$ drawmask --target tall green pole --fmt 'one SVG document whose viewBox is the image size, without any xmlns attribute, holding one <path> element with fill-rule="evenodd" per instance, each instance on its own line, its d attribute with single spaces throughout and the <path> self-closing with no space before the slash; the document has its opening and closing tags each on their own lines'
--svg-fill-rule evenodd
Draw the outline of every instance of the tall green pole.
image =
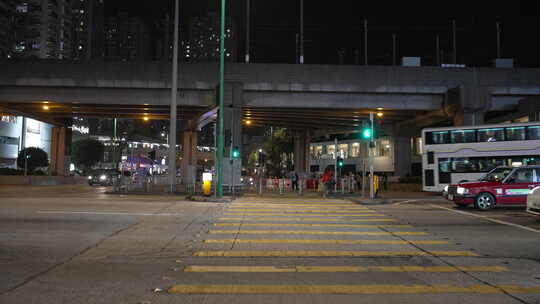
<svg viewBox="0 0 540 304">
<path fill-rule="evenodd" d="M 219 132 L 218 136 L 217 159 L 216 165 L 217 163 L 217 197 L 223 197 L 223 169 L 224 147 L 224 62 L 225 58 L 224 54 L 225 48 L 225 4 L 226 0 L 221 0 L 221 10 L 220 43 L 220 55 L 219 78 L 219 104 L 218 127 Z"/>
</svg>

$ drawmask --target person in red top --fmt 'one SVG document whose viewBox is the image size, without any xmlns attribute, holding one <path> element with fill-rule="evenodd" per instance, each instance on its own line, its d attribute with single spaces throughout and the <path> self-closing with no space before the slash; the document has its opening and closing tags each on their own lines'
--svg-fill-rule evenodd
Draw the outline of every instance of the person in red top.
<svg viewBox="0 0 540 304">
<path fill-rule="evenodd" d="M 323 176 L 322 181 L 325 185 L 325 191 L 324 195 L 326 196 L 331 190 L 331 188 L 333 184 L 334 176 L 334 172 L 331 170 L 326 170 L 326 171 Z"/>
</svg>

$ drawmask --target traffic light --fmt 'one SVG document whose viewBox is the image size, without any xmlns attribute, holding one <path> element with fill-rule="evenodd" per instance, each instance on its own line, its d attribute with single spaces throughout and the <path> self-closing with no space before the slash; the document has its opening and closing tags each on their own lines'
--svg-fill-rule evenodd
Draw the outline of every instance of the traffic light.
<svg viewBox="0 0 540 304">
<path fill-rule="evenodd" d="M 340 169 L 341 168 L 344 166 L 344 161 L 342 157 L 338 156 L 337 159 L 337 165 Z"/>
<path fill-rule="evenodd" d="M 238 147 L 239 146 L 234 146 L 232 150 L 232 158 L 239 158 L 240 156 L 240 151 Z"/>
<path fill-rule="evenodd" d="M 372 131 L 371 126 L 368 122 L 368 124 L 363 124 L 362 132 L 361 132 L 363 140 L 364 139 L 371 139 L 373 135 L 373 129 Z"/>
</svg>

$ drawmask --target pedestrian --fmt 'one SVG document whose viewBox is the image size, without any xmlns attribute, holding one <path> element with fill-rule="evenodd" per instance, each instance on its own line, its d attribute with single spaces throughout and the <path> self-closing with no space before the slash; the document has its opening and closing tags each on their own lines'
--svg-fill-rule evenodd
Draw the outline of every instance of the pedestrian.
<svg viewBox="0 0 540 304">
<path fill-rule="evenodd" d="M 298 180 L 299 178 L 297 173 L 295 172 L 294 171 L 291 177 L 292 186 L 292 190 L 294 191 L 298 190 Z"/>
<path fill-rule="evenodd" d="M 323 196 L 325 196 L 330 193 L 333 183 L 334 175 L 334 171 L 332 170 L 326 170 L 326 171 L 324 174 L 322 181 L 324 183 L 325 187 L 325 191 Z"/>
</svg>

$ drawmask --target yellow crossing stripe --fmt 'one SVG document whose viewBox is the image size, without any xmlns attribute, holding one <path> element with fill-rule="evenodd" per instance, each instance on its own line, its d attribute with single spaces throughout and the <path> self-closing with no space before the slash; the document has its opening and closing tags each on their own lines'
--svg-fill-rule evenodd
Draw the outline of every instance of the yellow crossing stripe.
<svg viewBox="0 0 540 304">
<path fill-rule="evenodd" d="M 274 227 L 315 227 L 338 228 L 412 228 L 412 225 L 396 225 L 388 224 L 390 225 L 380 224 L 367 225 L 357 224 L 302 224 L 280 223 L 275 224 L 267 223 L 215 223 L 214 226 L 227 227 Z"/>
<path fill-rule="evenodd" d="M 284 266 L 280 267 L 276 266 L 203 266 L 194 265 L 190 266 L 186 266 L 184 272 L 284 272 L 288 273 L 295 272 L 426 272 L 430 273 L 449 272 L 459 272 L 463 271 L 472 272 L 506 272 L 510 269 L 500 266 L 432 266 L 428 267 L 416 266 Z"/>
<path fill-rule="evenodd" d="M 315 218 L 267 218 L 263 217 L 257 218 L 253 218 L 231 217 L 223 217 L 218 220 L 225 221 L 232 221 L 230 220 L 239 221 L 291 221 L 314 222 L 343 222 L 343 219 Z M 357 222 L 395 222 L 398 220 L 392 219 L 354 219 L 350 221 Z"/>
<path fill-rule="evenodd" d="M 370 213 L 368 214 L 331 214 L 327 215 L 323 214 L 311 214 L 291 213 L 287 214 L 279 213 L 245 213 L 229 212 L 225 212 L 224 215 L 232 215 L 237 216 L 241 215 L 246 216 L 294 216 L 311 217 L 309 216 L 318 217 L 350 217 L 373 216 L 379 216 L 383 217 L 387 215 L 381 214 Z"/>
<path fill-rule="evenodd" d="M 370 236 L 393 235 L 407 236 L 418 235 L 427 235 L 426 232 L 385 232 L 379 231 L 375 232 L 367 231 L 323 231 L 301 230 L 209 230 L 208 233 L 213 234 L 295 234 L 318 235 L 357 235 Z"/>
<path fill-rule="evenodd" d="M 292 214 L 301 213 L 325 213 L 323 214 L 330 213 L 374 213 L 377 211 L 371 210 L 286 210 L 264 209 L 229 209 L 225 212 L 250 212 L 254 213 L 263 212 L 286 213 Z"/>
<path fill-rule="evenodd" d="M 424 241 L 426 240 L 408 242 L 399 240 L 330 240 L 308 239 L 208 239 L 203 241 L 206 243 L 231 244 L 247 244 L 245 243 L 253 244 L 257 243 L 262 244 L 326 244 L 347 245 L 351 244 L 366 245 L 405 245 L 409 244 L 426 245 L 439 245 L 448 244 L 448 241 Z"/>
<path fill-rule="evenodd" d="M 432 251 L 428 252 L 424 251 L 310 251 L 271 251 L 267 250 L 261 251 L 252 250 L 250 251 L 199 251 L 194 253 L 194 256 L 205 257 L 378 257 L 401 256 L 436 256 L 459 257 L 474 257 L 478 255 L 470 251 Z"/>
<path fill-rule="evenodd" d="M 300 209 L 298 208 L 305 209 L 326 209 L 337 210 L 344 209 L 361 210 L 365 210 L 370 208 L 363 207 L 359 207 L 351 205 L 352 206 L 325 206 L 323 205 L 319 206 L 315 205 L 311 206 L 287 205 L 278 206 L 272 205 L 232 205 L 228 208 L 248 208 L 279 209 Z"/>
<path fill-rule="evenodd" d="M 366 208 L 368 207 L 352 204 L 342 204 L 344 203 L 336 204 L 294 204 L 286 203 L 288 204 L 272 203 L 268 203 L 264 204 L 260 203 L 254 204 L 243 204 L 233 203 L 229 206 L 239 207 L 244 206 L 257 206 L 281 208 L 282 207 L 294 207 L 298 208 L 309 207 L 334 208 Z"/>
<path fill-rule="evenodd" d="M 450 293 L 463 294 L 503 294 L 504 292 L 522 294 L 533 294 L 540 293 L 540 286 L 501 285 L 497 286 L 481 285 L 460 286 L 448 285 L 176 285 L 167 290 L 171 294 L 446 294 Z"/>
</svg>

